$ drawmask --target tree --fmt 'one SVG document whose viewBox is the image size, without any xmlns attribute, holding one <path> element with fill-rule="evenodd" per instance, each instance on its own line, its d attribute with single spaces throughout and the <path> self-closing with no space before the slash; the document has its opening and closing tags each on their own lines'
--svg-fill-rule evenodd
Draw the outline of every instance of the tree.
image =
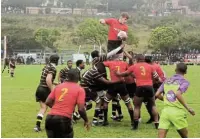
<svg viewBox="0 0 200 139">
<path fill-rule="evenodd" d="M 78 28 L 76 32 L 76 36 L 80 39 L 78 40 L 84 40 L 84 42 L 88 41 L 90 43 L 95 44 L 99 46 L 103 46 L 101 45 L 106 42 L 107 38 L 107 28 L 99 23 L 99 21 L 94 19 L 88 19 L 86 20 L 78 26 Z"/>
<path fill-rule="evenodd" d="M 36 42 L 40 43 L 43 47 L 47 47 L 49 48 L 56 49 L 54 44 L 58 39 L 60 35 L 61 35 L 59 31 L 55 30 L 56 29 L 52 30 L 43 28 L 40 29 L 35 32 L 35 33 L 34 37 L 36 41 Z"/>
<path fill-rule="evenodd" d="M 150 37 L 149 41 L 150 47 L 156 50 L 160 50 L 161 52 L 166 53 L 169 57 L 169 54 L 171 53 L 172 47 L 174 50 L 174 46 L 178 46 L 174 44 L 178 43 L 177 42 L 178 38 L 178 33 L 174 28 L 170 27 L 158 27 L 152 31 Z"/>
<path fill-rule="evenodd" d="M 136 47 L 138 47 L 139 42 L 139 38 L 137 37 L 133 34 L 133 31 L 130 27 L 128 31 L 128 36 L 127 43 L 128 45 L 132 45 Z"/>
</svg>

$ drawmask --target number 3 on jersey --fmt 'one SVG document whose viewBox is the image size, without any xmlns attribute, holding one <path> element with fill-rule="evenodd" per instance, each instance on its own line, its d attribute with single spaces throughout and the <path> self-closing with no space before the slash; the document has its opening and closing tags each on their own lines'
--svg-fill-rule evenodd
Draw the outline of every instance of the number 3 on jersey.
<svg viewBox="0 0 200 139">
<path fill-rule="evenodd" d="M 140 66 L 141 74 L 141 75 L 145 76 L 146 75 L 146 71 L 144 67 L 142 66 Z"/>
<path fill-rule="evenodd" d="M 58 101 L 63 101 L 64 96 L 68 93 L 68 89 L 67 88 L 63 88 L 61 91 L 61 95 L 59 96 Z"/>
<path fill-rule="evenodd" d="M 120 72 L 120 66 L 116 66 L 117 72 Z"/>
</svg>

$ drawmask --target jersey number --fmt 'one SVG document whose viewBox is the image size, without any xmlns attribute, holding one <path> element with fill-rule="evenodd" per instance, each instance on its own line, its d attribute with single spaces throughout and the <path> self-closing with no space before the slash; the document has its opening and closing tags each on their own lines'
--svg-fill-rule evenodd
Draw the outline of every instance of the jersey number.
<svg viewBox="0 0 200 139">
<path fill-rule="evenodd" d="M 61 90 L 61 94 L 58 100 L 59 101 L 63 101 L 64 96 L 68 93 L 68 89 L 66 88 L 64 88 Z"/>
<path fill-rule="evenodd" d="M 141 74 L 141 75 L 145 76 L 146 75 L 146 71 L 144 67 L 142 66 L 140 66 Z"/>
<path fill-rule="evenodd" d="M 120 70 L 120 66 L 116 66 L 117 72 L 121 71 Z"/>
</svg>

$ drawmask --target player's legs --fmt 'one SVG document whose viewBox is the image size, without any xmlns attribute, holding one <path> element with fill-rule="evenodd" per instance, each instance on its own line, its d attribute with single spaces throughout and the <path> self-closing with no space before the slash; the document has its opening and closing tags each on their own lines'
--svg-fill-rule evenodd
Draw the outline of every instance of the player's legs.
<svg viewBox="0 0 200 139">
<path fill-rule="evenodd" d="M 149 103 L 151 103 L 152 108 L 151 109 L 152 111 L 151 112 L 154 118 L 155 129 L 156 128 L 157 129 L 159 125 L 159 120 L 158 116 L 159 118 L 158 113 L 155 103 L 155 99 L 153 96 L 152 98 L 148 98 L 150 99 Z"/>
<path fill-rule="evenodd" d="M 103 126 L 107 126 L 108 124 L 108 117 L 107 119 L 108 115 L 108 105 L 111 100 L 112 100 L 113 96 L 111 96 L 108 92 L 110 91 L 108 91 L 105 96 L 104 99 L 104 111 L 103 109 L 104 115 L 104 121 Z"/>
<path fill-rule="evenodd" d="M 4 69 L 3 67 L 2 74 L 6 68 L 6 66 L 8 65 L 4 64 Z"/>
<path fill-rule="evenodd" d="M 121 121 L 123 118 L 123 116 L 120 103 L 120 98 L 121 100 L 119 93 L 112 101 L 112 114 L 111 118 L 114 120 Z M 116 111 L 118 113 L 118 117 L 116 113 Z"/>
<path fill-rule="evenodd" d="M 153 122 L 154 120 L 151 108 L 152 108 L 151 103 L 149 103 L 147 99 L 144 98 L 144 102 L 147 110 L 150 116 L 150 119 L 145 123 L 149 124 Z M 158 89 L 161 85 L 161 83 L 157 83 L 153 85 L 154 93 L 157 92 Z"/>
<path fill-rule="evenodd" d="M 182 138 L 188 138 L 188 132 L 187 128 L 182 128 L 184 129 L 177 130 L 177 131 Z"/>
<path fill-rule="evenodd" d="M 37 119 L 36 122 L 36 127 L 33 129 L 37 132 L 41 131 L 41 123 L 45 113 L 47 111 L 47 107 L 45 103 L 41 101 L 39 102 L 40 106 L 40 109 L 36 119 Z"/>
<path fill-rule="evenodd" d="M 168 130 L 164 129 L 159 129 L 158 134 L 158 138 L 166 138 L 166 137 Z"/>
<path fill-rule="evenodd" d="M 149 106 L 149 108 L 148 108 L 153 117 L 155 123 L 155 127 L 157 130 L 158 126 L 158 113 L 155 103 L 154 91 L 152 86 L 143 86 L 142 88 L 143 92 L 141 93 L 144 98 L 146 98 L 147 102 Z"/>
<path fill-rule="evenodd" d="M 98 95 L 97 95 L 95 99 L 94 100 L 94 101 L 96 104 L 94 115 L 93 120 L 92 122 L 95 127 L 98 123 L 99 114 L 101 113 L 101 104 L 104 102 L 101 102 L 101 100 Z"/>
<path fill-rule="evenodd" d="M 134 112 L 133 107 L 131 103 L 131 100 L 128 94 L 124 96 L 120 96 L 122 97 L 122 100 L 124 100 L 125 104 L 127 107 L 131 121 L 131 125 L 133 126 L 134 118 Z"/>
<path fill-rule="evenodd" d="M 13 77 L 14 77 L 14 68 L 11 68 L 10 71 L 10 76 Z"/>
<path fill-rule="evenodd" d="M 36 94 L 36 101 L 39 102 L 40 106 L 40 109 L 38 114 L 36 118 L 36 127 L 33 129 L 37 132 L 41 131 L 41 123 L 45 113 L 46 112 L 48 107 L 47 106 L 45 103 L 46 99 L 48 96 L 50 92 L 50 89 L 46 87 L 42 87 L 40 85 L 37 89 Z"/>
<path fill-rule="evenodd" d="M 133 108 L 131 102 L 131 98 L 130 100 L 129 93 L 128 92 L 125 84 L 118 84 L 117 86 L 117 90 L 118 90 L 120 95 L 122 99 L 125 103 L 125 104 L 127 107 L 131 121 L 131 125 L 133 125 L 134 118 L 133 117 L 134 113 L 133 115 Z"/>
<path fill-rule="evenodd" d="M 135 95 L 134 98 L 134 127 L 133 128 L 134 130 L 138 129 L 139 119 L 140 115 L 140 111 L 143 100 L 143 97 L 139 97 Z"/>
</svg>

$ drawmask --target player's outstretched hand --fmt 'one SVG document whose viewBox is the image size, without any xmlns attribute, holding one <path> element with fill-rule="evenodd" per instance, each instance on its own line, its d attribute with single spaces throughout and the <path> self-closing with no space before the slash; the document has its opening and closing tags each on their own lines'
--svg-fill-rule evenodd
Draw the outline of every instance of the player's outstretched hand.
<svg viewBox="0 0 200 139">
<path fill-rule="evenodd" d="M 188 112 L 192 115 L 194 116 L 195 115 L 195 111 L 193 109 L 189 108 Z"/>
<path fill-rule="evenodd" d="M 87 131 L 91 130 L 90 129 L 90 123 L 88 122 L 84 122 L 84 126 Z"/>
<path fill-rule="evenodd" d="M 123 43 L 120 47 L 123 49 L 126 45 L 124 44 Z"/>
</svg>

